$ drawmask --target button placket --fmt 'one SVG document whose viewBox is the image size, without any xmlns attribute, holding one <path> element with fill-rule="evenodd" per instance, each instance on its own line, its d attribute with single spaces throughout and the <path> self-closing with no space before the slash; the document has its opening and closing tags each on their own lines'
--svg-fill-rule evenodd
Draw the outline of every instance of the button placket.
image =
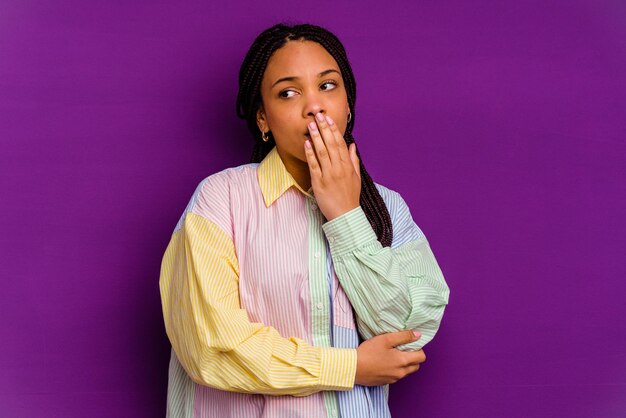
<svg viewBox="0 0 626 418">
<path fill-rule="evenodd" d="M 329 317 L 327 273 L 327 268 L 325 256 L 325 250 L 326 246 L 322 226 L 323 220 L 323 216 L 314 198 L 309 197 L 306 202 L 309 210 L 309 269 L 310 297 L 310 306 L 312 318 L 312 332 L 314 346 L 330 346 L 330 338 L 328 326 Z"/>
<path fill-rule="evenodd" d="M 313 338 L 314 345 L 331 347 L 330 322 L 330 306 L 328 282 L 328 247 L 322 225 L 326 221 L 314 198 L 308 201 L 309 215 L 309 238 L 309 252 L 311 296 L 311 306 Z M 323 396 L 327 414 L 331 418 L 335 418 L 339 416 L 336 393 L 326 391 Z"/>
</svg>

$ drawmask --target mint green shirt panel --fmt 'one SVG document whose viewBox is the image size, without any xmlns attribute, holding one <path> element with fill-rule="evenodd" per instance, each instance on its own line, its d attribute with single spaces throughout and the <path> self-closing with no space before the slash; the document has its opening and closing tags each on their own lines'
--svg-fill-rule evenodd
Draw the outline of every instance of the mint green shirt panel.
<svg viewBox="0 0 626 418">
<path fill-rule="evenodd" d="M 309 239 L 309 281 L 311 300 L 311 325 L 313 345 L 327 347 L 331 347 L 330 330 L 331 323 L 327 263 L 327 245 L 322 226 L 325 219 L 314 199 L 306 196 Z M 337 418 L 339 409 L 337 396 L 335 392 L 325 391 L 323 396 L 328 418 Z"/>
<path fill-rule="evenodd" d="M 438 329 L 449 297 L 449 289 L 437 262 L 424 235 L 420 234 L 418 238 L 405 243 L 396 248 L 382 247 L 360 206 L 326 223 L 322 227 L 329 244 L 336 274 L 357 315 L 356 321 L 360 334 L 367 339 L 380 334 L 402 330 L 418 330 L 422 335 L 418 341 L 397 347 L 404 350 L 413 350 L 421 348 L 433 339 Z"/>
</svg>

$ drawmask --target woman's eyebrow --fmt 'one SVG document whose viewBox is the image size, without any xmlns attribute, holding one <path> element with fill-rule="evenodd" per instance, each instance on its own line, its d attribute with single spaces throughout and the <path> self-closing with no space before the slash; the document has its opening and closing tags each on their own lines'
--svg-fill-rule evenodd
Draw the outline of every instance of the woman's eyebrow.
<svg viewBox="0 0 626 418">
<path fill-rule="evenodd" d="M 292 76 L 280 78 L 275 82 L 273 83 L 272 88 L 277 84 L 284 81 L 294 81 L 299 79 L 299 77 Z M 334 69 L 328 69 L 318 74 L 318 78 L 322 77 L 330 73 L 335 72 L 338 74 L 340 74 L 338 70 Z"/>
</svg>

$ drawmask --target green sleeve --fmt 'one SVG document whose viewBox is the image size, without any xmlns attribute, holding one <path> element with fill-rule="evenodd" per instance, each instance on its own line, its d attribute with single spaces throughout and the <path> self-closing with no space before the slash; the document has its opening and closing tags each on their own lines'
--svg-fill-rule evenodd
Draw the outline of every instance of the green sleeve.
<svg viewBox="0 0 626 418">
<path fill-rule="evenodd" d="M 323 229 L 330 246 L 335 272 L 355 311 L 358 330 L 362 336 L 367 339 L 380 334 L 402 330 L 417 330 L 423 335 L 416 342 L 397 347 L 404 350 L 419 349 L 432 340 L 439 327 L 449 295 L 449 289 L 436 260 L 424 235 L 420 233 L 415 238 L 395 248 L 382 247 L 375 234 L 361 207 L 358 207 L 324 224 Z"/>
</svg>

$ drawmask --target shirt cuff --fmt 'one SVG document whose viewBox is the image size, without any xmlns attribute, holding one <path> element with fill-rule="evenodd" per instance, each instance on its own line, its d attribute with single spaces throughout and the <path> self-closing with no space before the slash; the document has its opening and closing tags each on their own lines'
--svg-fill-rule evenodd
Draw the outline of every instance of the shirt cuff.
<svg viewBox="0 0 626 418">
<path fill-rule="evenodd" d="M 359 206 L 324 224 L 323 223 L 322 227 L 328 240 L 333 257 L 339 257 L 364 245 L 377 240 L 377 237 L 362 208 Z"/>
<path fill-rule="evenodd" d="M 344 391 L 353 389 L 355 382 L 357 362 L 357 353 L 356 349 L 348 349 L 320 347 L 321 351 L 320 380 L 320 386 L 324 387 L 324 390 L 329 390 Z"/>
</svg>

